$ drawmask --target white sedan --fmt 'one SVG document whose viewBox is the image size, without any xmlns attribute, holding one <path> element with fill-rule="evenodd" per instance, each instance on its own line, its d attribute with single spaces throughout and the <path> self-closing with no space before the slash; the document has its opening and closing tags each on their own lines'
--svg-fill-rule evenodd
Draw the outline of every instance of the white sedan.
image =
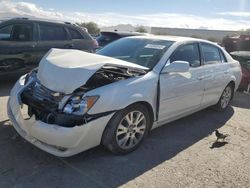
<svg viewBox="0 0 250 188">
<path fill-rule="evenodd" d="M 163 36 L 140 36 L 121 39 L 110 44 L 94 54 L 74 50 L 51 49 L 42 59 L 37 70 L 32 71 L 18 80 L 11 92 L 8 104 L 8 113 L 14 127 L 21 136 L 39 148 L 54 155 L 64 157 L 70 156 L 102 144 L 112 152 L 118 154 L 129 153 L 137 148 L 152 129 L 210 106 L 214 106 L 220 111 L 226 109 L 239 85 L 241 78 L 241 69 L 239 63 L 233 59 L 224 49 L 217 45 L 208 41 L 190 38 Z"/>
</svg>

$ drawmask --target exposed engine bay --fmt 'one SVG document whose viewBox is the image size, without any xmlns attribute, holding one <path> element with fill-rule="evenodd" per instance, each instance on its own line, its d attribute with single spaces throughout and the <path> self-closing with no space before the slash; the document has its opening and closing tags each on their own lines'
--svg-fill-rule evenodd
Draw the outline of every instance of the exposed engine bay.
<svg viewBox="0 0 250 188">
<path fill-rule="evenodd" d="M 107 66 L 104 66 L 100 69 L 87 81 L 85 85 L 79 88 L 80 89 L 85 89 L 83 90 L 88 91 L 105 85 L 118 81 L 127 79 L 131 77 L 137 76 L 147 73 L 144 71 L 134 70 L 127 68 L 123 67 Z"/>
<path fill-rule="evenodd" d="M 108 65 L 104 65 L 92 75 L 86 83 L 86 84 L 78 88 L 71 94 L 66 94 L 58 92 L 53 91 L 43 86 L 37 78 L 36 75 L 36 70 L 32 73 L 28 75 L 26 79 L 26 84 L 32 76 L 33 82 L 29 83 L 21 94 L 21 99 L 24 104 L 28 106 L 28 114 L 31 118 L 34 115 L 36 119 L 49 124 L 55 124 L 66 127 L 72 127 L 76 125 L 82 125 L 92 120 L 107 114 L 109 112 L 105 112 L 101 114 L 90 115 L 86 112 L 93 106 L 89 107 L 90 101 L 92 105 L 98 100 L 99 96 L 89 97 L 85 97 L 85 93 L 91 90 L 119 81 L 127 79 L 133 77 L 142 75 L 146 73 L 144 70 L 134 69 L 129 68 L 125 67 L 120 67 Z"/>
</svg>

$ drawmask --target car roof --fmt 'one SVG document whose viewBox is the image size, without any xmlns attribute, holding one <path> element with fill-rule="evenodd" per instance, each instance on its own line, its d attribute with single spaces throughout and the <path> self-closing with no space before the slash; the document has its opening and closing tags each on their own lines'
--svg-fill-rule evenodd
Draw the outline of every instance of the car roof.
<svg viewBox="0 0 250 188">
<path fill-rule="evenodd" d="M 65 25 L 69 26 L 78 27 L 78 26 L 72 23 L 68 22 L 66 22 L 58 20 L 51 20 L 39 18 L 14 18 L 10 19 L 2 20 L 1 24 L 6 23 L 34 23 L 32 22 L 43 23 L 54 24 Z"/>
<path fill-rule="evenodd" d="M 141 36 L 131 36 L 128 38 L 139 38 L 146 39 L 161 40 L 165 40 L 175 42 L 183 42 L 181 43 L 190 42 L 202 42 L 207 43 L 213 45 L 222 49 L 223 48 L 219 45 L 217 43 L 202 39 L 195 38 L 189 37 L 178 36 L 168 35 L 157 35 L 147 34 L 149 35 Z"/>
<path fill-rule="evenodd" d="M 176 42 L 181 41 L 185 42 L 186 40 L 187 42 L 190 41 L 205 42 L 208 43 L 219 46 L 217 45 L 218 44 L 207 40 L 194 38 L 190 37 L 175 36 L 169 35 L 147 35 L 143 36 L 132 36 L 129 38 L 140 38 L 145 39 L 166 40 Z"/>
</svg>

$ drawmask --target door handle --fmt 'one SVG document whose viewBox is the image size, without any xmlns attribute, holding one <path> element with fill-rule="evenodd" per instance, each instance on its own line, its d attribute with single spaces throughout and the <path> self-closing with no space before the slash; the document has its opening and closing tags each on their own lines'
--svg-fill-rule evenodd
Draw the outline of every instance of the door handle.
<svg viewBox="0 0 250 188">
<path fill-rule="evenodd" d="M 28 47 L 30 48 L 35 48 L 36 46 L 37 45 L 33 44 Z"/>
<path fill-rule="evenodd" d="M 211 77 L 211 75 L 202 75 L 204 76 L 200 76 L 196 79 L 201 80 L 212 78 Z"/>
<path fill-rule="evenodd" d="M 201 80 L 202 80 L 206 77 L 203 76 L 200 76 L 196 79 Z"/>
<path fill-rule="evenodd" d="M 224 71 L 225 74 L 228 74 L 229 72 L 229 70 Z"/>
</svg>

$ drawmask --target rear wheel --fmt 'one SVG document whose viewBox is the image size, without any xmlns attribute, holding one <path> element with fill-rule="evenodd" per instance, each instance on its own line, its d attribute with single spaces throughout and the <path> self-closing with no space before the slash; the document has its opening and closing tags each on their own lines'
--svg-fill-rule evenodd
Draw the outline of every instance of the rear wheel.
<svg viewBox="0 0 250 188">
<path fill-rule="evenodd" d="M 215 106 L 218 111 L 222 111 L 226 109 L 228 106 L 232 98 L 233 94 L 233 88 L 232 84 L 228 84 L 230 85 L 227 85 L 222 94 L 219 101 L 216 105 L 217 106 Z"/>
<path fill-rule="evenodd" d="M 112 152 L 116 154 L 125 154 L 134 151 L 140 145 L 144 138 L 148 133 L 150 125 L 150 118 L 149 113 L 146 107 L 140 104 L 137 104 L 130 106 L 121 111 L 117 112 L 114 116 L 110 121 L 105 130 L 102 141 L 103 145 L 107 148 Z"/>
</svg>

